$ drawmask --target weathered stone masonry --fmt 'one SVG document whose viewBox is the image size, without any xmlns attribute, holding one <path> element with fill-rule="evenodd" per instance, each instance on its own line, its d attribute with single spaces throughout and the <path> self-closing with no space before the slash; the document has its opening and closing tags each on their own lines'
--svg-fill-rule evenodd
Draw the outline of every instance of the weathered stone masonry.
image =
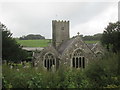
<svg viewBox="0 0 120 90">
<path fill-rule="evenodd" d="M 86 67 L 90 61 L 94 59 L 96 56 L 95 52 L 99 52 L 99 50 L 99 49 L 101 50 L 100 52 L 102 52 L 102 50 L 100 46 L 99 48 L 98 45 L 94 46 L 94 48 L 92 49 L 85 43 L 84 42 L 81 38 L 79 34 L 73 38 L 70 38 L 69 35 L 69 21 L 59 21 L 53 20 L 52 23 L 52 44 L 51 44 L 47 47 L 44 48 L 40 53 L 36 53 L 37 55 L 36 57 L 35 55 L 35 59 L 34 61 L 36 64 L 36 66 L 39 66 L 44 68 L 45 69 L 49 70 L 53 68 L 57 69 L 58 68 L 62 65 L 64 64 L 65 65 L 72 68 L 78 68 L 82 69 Z"/>
</svg>

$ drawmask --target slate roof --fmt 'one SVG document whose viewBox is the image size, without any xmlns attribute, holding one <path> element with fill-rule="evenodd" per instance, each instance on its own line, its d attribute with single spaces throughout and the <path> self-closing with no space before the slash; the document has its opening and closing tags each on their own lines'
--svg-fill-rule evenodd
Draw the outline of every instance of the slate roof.
<svg viewBox="0 0 120 90">
<path fill-rule="evenodd" d="M 67 47 L 73 42 L 74 38 L 71 39 L 64 42 L 59 46 L 58 51 L 61 55 Z"/>
<path fill-rule="evenodd" d="M 71 43 L 75 40 L 76 40 L 77 36 L 73 38 L 71 38 L 71 39 L 64 42 L 57 48 L 59 49 L 57 49 L 60 54 L 62 54 L 66 48 L 68 48 Z M 83 44 L 84 42 L 86 46 L 93 52 L 91 49 L 96 45 L 92 44 L 86 44 L 83 40 Z"/>
<path fill-rule="evenodd" d="M 91 49 L 96 45 L 94 44 L 89 43 L 89 44 L 86 45 Z"/>
</svg>

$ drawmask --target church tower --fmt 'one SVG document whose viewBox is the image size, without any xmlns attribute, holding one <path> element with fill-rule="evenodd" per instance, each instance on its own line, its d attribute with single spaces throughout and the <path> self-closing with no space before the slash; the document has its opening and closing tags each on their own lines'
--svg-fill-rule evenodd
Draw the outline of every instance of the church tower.
<svg viewBox="0 0 120 90">
<path fill-rule="evenodd" d="M 56 48 L 64 41 L 68 40 L 69 38 L 69 21 L 59 21 L 53 20 L 52 23 L 52 43 L 55 48 Z"/>
</svg>

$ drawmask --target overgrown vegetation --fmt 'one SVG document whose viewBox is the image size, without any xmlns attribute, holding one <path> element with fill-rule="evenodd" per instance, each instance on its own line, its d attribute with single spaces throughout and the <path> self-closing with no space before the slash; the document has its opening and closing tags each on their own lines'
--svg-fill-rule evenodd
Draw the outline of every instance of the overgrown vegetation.
<svg viewBox="0 0 120 90">
<path fill-rule="evenodd" d="M 105 29 L 102 36 L 101 41 L 104 46 L 105 46 L 108 51 L 115 52 L 116 53 L 120 51 L 120 22 L 119 21 L 115 23 L 109 23 L 109 24 Z"/>
<path fill-rule="evenodd" d="M 119 65 L 119 62 L 118 64 L 120 57 L 120 53 L 115 54 L 113 53 L 108 53 L 104 55 L 103 59 L 97 60 L 93 62 L 89 65 L 85 71 L 85 72 L 87 76 L 90 80 L 93 86 L 91 87 L 106 87 L 113 86 L 114 89 L 114 86 L 120 86 L 119 77 L 120 77 L 119 75 L 119 71 L 118 73 L 119 67 L 118 69 Z"/>
<path fill-rule="evenodd" d="M 56 71 L 57 72 L 45 71 L 45 70 L 40 68 L 32 67 L 29 65 L 31 67 L 25 68 L 23 68 L 20 64 L 17 70 L 16 68 L 10 69 L 10 67 L 9 66 L 4 64 L 3 67 L 3 87 L 6 88 L 120 88 L 119 75 L 117 71 L 118 71 L 118 61 L 120 56 L 120 52 L 119 54 L 115 54 L 111 53 L 112 54 L 106 54 L 104 58 L 100 60 L 97 60 L 88 65 L 88 67 L 87 68 L 83 70 L 79 69 L 70 69 L 69 67 L 67 68 L 63 66 Z"/>
</svg>

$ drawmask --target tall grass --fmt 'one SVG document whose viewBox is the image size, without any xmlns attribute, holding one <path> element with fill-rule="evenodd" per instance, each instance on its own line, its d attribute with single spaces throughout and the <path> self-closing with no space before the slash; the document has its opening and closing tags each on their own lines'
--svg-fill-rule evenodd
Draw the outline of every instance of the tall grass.
<svg viewBox="0 0 120 90">
<path fill-rule="evenodd" d="M 15 69 L 16 68 L 10 69 L 10 67 L 4 64 L 3 67 L 3 87 L 6 88 L 120 88 L 120 84 L 119 80 L 118 80 L 120 76 L 119 75 L 117 71 L 118 71 L 118 62 L 120 58 L 119 57 L 120 54 L 106 54 L 105 57 L 99 60 L 97 60 L 93 62 L 86 67 L 87 68 L 83 70 L 77 69 L 71 69 L 68 67 L 64 67 L 64 65 L 61 66 L 56 72 L 48 71 L 45 70 L 41 68 L 32 67 L 26 68 L 19 67 L 19 70 Z"/>
<path fill-rule="evenodd" d="M 95 61 L 88 65 L 88 66 L 85 71 L 85 75 L 87 76 L 92 84 L 92 87 L 109 87 L 109 85 L 114 88 L 115 86 L 118 87 L 116 86 L 120 87 L 120 83 L 118 79 L 119 77 L 119 72 L 118 74 L 119 67 L 118 69 L 119 64 L 120 63 L 118 63 L 120 59 L 119 56 L 120 58 L 120 53 L 116 54 L 112 53 L 107 53 L 102 59 L 98 60 Z"/>
<path fill-rule="evenodd" d="M 59 69 L 55 72 L 50 71 L 46 71 L 40 68 L 37 69 L 33 67 L 29 68 L 19 68 L 19 72 L 17 69 L 10 69 L 9 66 L 5 65 L 3 65 L 3 87 L 6 88 L 73 88 L 88 87 L 87 85 L 87 81 L 83 80 L 84 79 L 85 79 L 84 75 L 82 75 L 82 71 L 73 69 L 74 70 L 72 70 L 68 68 L 66 69 L 62 67 L 62 70 L 61 68 Z"/>
</svg>

